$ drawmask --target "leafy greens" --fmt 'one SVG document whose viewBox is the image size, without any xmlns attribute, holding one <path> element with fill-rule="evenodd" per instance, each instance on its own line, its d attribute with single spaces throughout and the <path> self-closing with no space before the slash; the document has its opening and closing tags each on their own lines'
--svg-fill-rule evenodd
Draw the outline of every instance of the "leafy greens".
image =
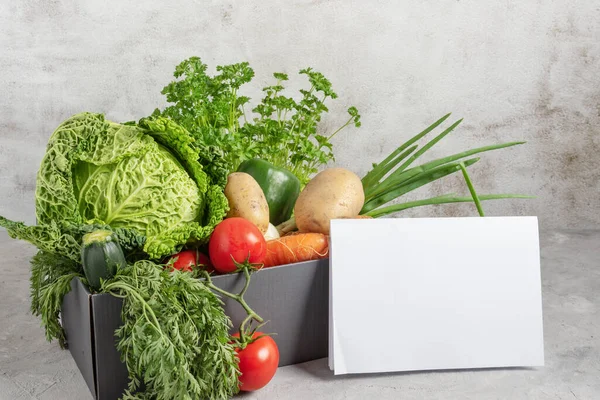
<svg viewBox="0 0 600 400">
<path fill-rule="evenodd" d="M 221 302 L 202 280 L 187 272 L 171 271 L 150 261 L 139 261 L 119 271 L 112 280 L 104 282 L 102 291 L 124 299 L 122 311 L 123 326 L 116 331 L 119 341 L 117 346 L 129 371 L 129 388 L 123 399 L 227 399 L 237 392 L 239 371 L 234 348 L 227 335 L 232 323 L 224 313 Z M 143 382 L 144 393 L 137 392 Z"/>
<path fill-rule="evenodd" d="M 161 117 L 144 119 L 137 125 L 125 125 L 107 121 L 102 114 L 80 113 L 66 120 L 52 134 L 37 177 L 36 196 L 36 210 L 38 225 L 29 227 L 0 218 L 0 226 L 6 227 L 12 236 L 30 241 L 41 249 L 78 260 L 81 238 L 86 229 L 81 226 L 107 226 L 127 232 L 130 239 L 137 237 L 133 242 L 141 245 L 150 258 L 157 259 L 175 252 L 188 242 L 201 243 L 207 241 L 215 225 L 224 217 L 227 210 L 227 201 L 220 187 L 209 184 L 207 176 L 198 162 L 199 152 L 193 144 L 194 140 L 186 130 L 172 121 Z"/>
<path fill-rule="evenodd" d="M 80 265 L 74 261 L 66 257 L 44 251 L 39 251 L 31 260 L 32 267 L 30 281 L 31 307 L 31 311 L 33 315 L 41 317 L 47 340 L 50 341 L 57 339 L 61 348 L 65 348 L 65 335 L 59 320 L 59 315 L 64 297 L 71 289 L 71 281 L 75 276 L 83 279 L 83 272 Z"/>
<path fill-rule="evenodd" d="M 317 126 L 324 112 L 328 112 L 325 102 L 329 99 L 335 99 L 339 96 L 332 90 L 332 86 L 322 73 L 307 68 L 298 72 L 308 78 L 310 88 L 300 90 L 301 99 L 297 100 L 283 95 L 283 82 L 289 80 L 288 75 L 274 72 L 275 84 L 264 88 L 265 96 L 257 106 L 251 110 L 257 115 L 251 119 L 244 110 L 250 99 L 239 94 L 241 87 L 252 80 L 254 72 L 247 62 L 217 67 L 217 74 L 211 77 L 207 72 L 207 66 L 197 57 L 192 57 L 177 65 L 174 75 L 176 80 L 168 84 L 162 91 L 170 105 L 163 110 L 155 109 L 154 116 L 168 117 L 188 130 L 194 137 L 198 146 L 202 149 L 200 162 L 211 166 L 207 171 L 212 183 L 224 186 L 228 172 L 235 171 L 242 161 L 252 158 L 260 158 L 290 170 L 305 184 L 319 167 L 334 159 L 330 140 L 342 129 L 352 124 L 360 127 L 360 116 L 355 106 L 348 109 L 350 117 L 339 129 L 327 136 L 317 133 Z"/>
</svg>

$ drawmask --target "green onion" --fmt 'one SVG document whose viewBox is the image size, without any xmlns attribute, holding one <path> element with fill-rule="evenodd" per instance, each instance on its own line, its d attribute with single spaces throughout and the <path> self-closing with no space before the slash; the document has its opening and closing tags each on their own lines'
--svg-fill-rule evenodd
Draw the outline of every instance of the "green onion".
<svg viewBox="0 0 600 400">
<path fill-rule="evenodd" d="M 379 164 L 373 164 L 373 169 L 366 174 L 362 180 L 365 196 L 365 202 L 361 214 L 376 217 L 387 215 L 409 208 L 429 205 L 462 202 L 474 202 L 480 215 L 485 216 L 480 201 L 510 198 L 531 198 L 530 196 L 509 194 L 489 195 L 478 196 L 466 168 L 477 162 L 479 158 L 464 159 L 472 155 L 514 146 L 526 143 L 521 141 L 496 144 L 475 148 L 424 163 L 412 168 L 408 167 L 456 128 L 461 123 L 462 119 L 455 122 L 417 151 L 418 145 L 413 145 L 447 120 L 451 114 L 447 114 L 407 141 L 395 150 Z M 389 203 L 414 190 L 461 170 L 472 197 L 458 197 L 451 195 L 446 195 L 424 200 L 409 202 L 386 206 Z"/>
<path fill-rule="evenodd" d="M 473 202 L 473 197 L 460 197 L 453 194 L 447 194 L 441 196 L 425 199 L 397 204 L 385 207 L 382 207 L 364 214 L 375 218 L 384 216 L 408 209 L 418 207 L 424 206 L 457 203 L 464 203 Z M 531 199 L 536 197 L 517 194 L 486 194 L 484 195 L 478 195 L 478 200 L 483 201 L 505 199 Z"/>
</svg>

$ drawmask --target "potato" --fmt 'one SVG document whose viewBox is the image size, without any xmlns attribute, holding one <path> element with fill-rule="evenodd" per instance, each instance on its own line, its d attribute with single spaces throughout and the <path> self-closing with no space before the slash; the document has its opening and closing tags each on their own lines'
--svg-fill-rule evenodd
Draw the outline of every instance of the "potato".
<svg viewBox="0 0 600 400">
<path fill-rule="evenodd" d="M 296 224 L 300 231 L 330 234 L 330 219 L 353 218 L 357 216 L 364 204 L 364 193 L 361 179 L 351 171 L 341 168 L 329 168 L 316 175 L 306 186 L 297 199 L 294 211 Z"/>
<path fill-rule="evenodd" d="M 263 234 L 267 232 L 269 225 L 269 208 L 263 191 L 257 182 L 251 175 L 241 172 L 236 172 L 228 175 L 227 184 L 224 189 L 224 193 L 228 200 L 230 209 L 226 217 L 239 217 L 244 218 L 255 224 Z"/>
</svg>

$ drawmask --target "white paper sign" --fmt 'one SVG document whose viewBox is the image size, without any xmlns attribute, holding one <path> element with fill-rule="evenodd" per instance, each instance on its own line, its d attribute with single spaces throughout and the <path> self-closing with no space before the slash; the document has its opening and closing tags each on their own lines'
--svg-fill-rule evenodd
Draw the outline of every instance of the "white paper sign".
<svg viewBox="0 0 600 400">
<path fill-rule="evenodd" d="M 543 366 L 544 360 L 539 243 L 537 217 L 473 217 L 469 218 L 454 218 L 335 220 L 331 222 L 330 273 L 330 340 L 329 363 L 335 374 L 388 372 L 397 371 L 520 366 Z"/>
</svg>

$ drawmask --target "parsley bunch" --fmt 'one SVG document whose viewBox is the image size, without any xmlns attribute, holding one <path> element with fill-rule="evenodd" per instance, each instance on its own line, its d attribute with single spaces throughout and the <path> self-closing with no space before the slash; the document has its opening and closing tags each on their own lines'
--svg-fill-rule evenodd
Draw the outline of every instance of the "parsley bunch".
<svg viewBox="0 0 600 400">
<path fill-rule="evenodd" d="M 178 79 L 164 87 L 161 93 L 165 95 L 168 102 L 173 104 L 162 111 L 155 109 L 153 116 L 161 115 L 170 118 L 188 130 L 195 137 L 197 146 L 201 149 L 200 161 L 213 183 L 225 186 L 227 174 L 243 160 L 255 156 L 254 143 L 240 132 L 240 118 L 243 114 L 243 107 L 249 101 L 248 97 L 237 95 L 242 84 L 249 83 L 254 76 L 254 72 L 247 63 L 242 63 L 217 67 L 217 74 L 211 77 L 207 73 L 207 66 L 197 57 L 192 57 L 177 65 L 173 76 Z"/>
<path fill-rule="evenodd" d="M 349 118 L 340 128 L 327 135 L 319 132 L 318 125 L 324 113 L 329 111 L 325 103 L 339 96 L 332 89 L 331 82 L 321 73 L 310 68 L 302 69 L 299 73 L 308 77 L 309 88 L 300 90 L 300 99 L 285 96 L 283 82 L 290 80 L 287 74 L 274 72 L 275 84 L 264 88 L 265 95 L 252 110 L 253 115 L 247 115 L 245 108 L 251 99 L 239 95 L 240 88 L 254 78 L 254 72 L 247 62 L 217 67 L 217 74 L 211 77 L 207 72 L 207 66 L 197 57 L 192 57 L 177 65 L 174 75 L 176 80 L 167 85 L 162 91 L 171 105 L 161 111 L 157 109 L 153 115 L 167 116 L 183 126 L 195 137 L 197 144 L 202 150 L 201 161 L 214 183 L 225 185 L 227 173 L 236 170 L 242 161 L 252 158 L 260 158 L 290 170 L 304 183 L 323 165 L 334 159 L 330 140 L 339 132 L 350 125 L 360 126 L 360 115 L 355 107 L 348 108 Z"/>
<path fill-rule="evenodd" d="M 339 96 L 332 90 L 332 86 L 322 73 L 307 68 L 298 72 L 307 76 L 311 86 L 308 90 L 300 89 L 302 97 L 297 103 L 293 98 L 287 97 L 281 94 L 284 89 L 283 82 L 289 80 L 288 75 L 281 73 L 274 73 L 276 84 L 262 89 L 266 94 L 259 105 L 252 110 L 261 116 L 254 119 L 254 124 L 245 124 L 243 128 L 247 132 L 247 136 L 251 137 L 260 144 L 260 157 L 277 165 L 288 169 L 298 176 L 303 183 L 307 183 L 312 174 L 316 173 L 318 167 L 332 161 L 334 157 L 330 140 L 339 132 L 351 124 L 360 127 L 360 116 L 356 107 L 350 107 L 348 111 L 350 118 L 340 127 L 329 135 L 323 135 L 318 132 L 318 125 L 324 112 L 328 112 L 325 102 L 329 99 L 335 99 Z"/>
</svg>

